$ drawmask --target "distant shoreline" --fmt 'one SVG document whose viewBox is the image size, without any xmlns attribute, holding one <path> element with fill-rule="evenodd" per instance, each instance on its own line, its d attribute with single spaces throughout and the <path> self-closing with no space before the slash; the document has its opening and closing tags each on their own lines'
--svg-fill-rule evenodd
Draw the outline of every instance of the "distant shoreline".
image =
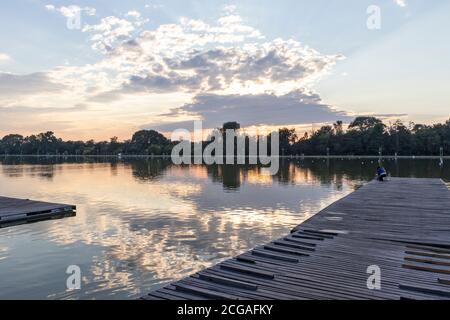
<svg viewBox="0 0 450 320">
<path fill-rule="evenodd" d="M 435 155 L 429 156 L 425 155 L 409 156 L 381 155 L 383 156 L 375 155 L 313 155 L 295 156 L 297 155 L 289 156 L 281 156 L 280 154 L 279 158 L 284 159 L 318 159 L 316 158 L 325 159 L 393 159 L 450 159 L 450 156 L 439 156 Z M 23 155 L 5 154 L 0 156 L 0 158 L 23 158 L 27 157 L 32 158 L 115 158 L 119 159 L 130 158 L 165 158 L 169 159 L 172 157 L 169 155 L 126 155 L 124 154 L 120 156 L 118 155 Z M 245 158 L 249 158 L 247 155 Z"/>
</svg>

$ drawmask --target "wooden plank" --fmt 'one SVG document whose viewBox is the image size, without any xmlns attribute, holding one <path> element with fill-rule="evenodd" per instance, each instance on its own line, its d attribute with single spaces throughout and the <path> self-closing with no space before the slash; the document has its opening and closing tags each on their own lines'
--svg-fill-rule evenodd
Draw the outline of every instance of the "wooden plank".
<svg viewBox="0 0 450 320">
<path fill-rule="evenodd" d="M 441 259 L 450 259 L 450 255 L 445 255 L 429 253 L 425 252 L 413 251 L 407 251 L 404 253 L 411 255 L 427 257 L 429 257 Z"/>
<path fill-rule="evenodd" d="M 262 250 L 258 250 L 254 249 L 256 250 L 252 250 L 252 254 L 256 256 L 260 256 L 275 260 L 278 260 L 286 262 L 297 263 L 299 262 L 299 259 L 297 258 L 292 257 L 283 255 L 281 254 L 270 253 L 266 251 Z"/>
<path fill-rule="evenodd" d="M 419 292 L 423 293 L 430 294 L 443 297 L 450 298 L 450 291 L 437 289 L 428 287 L 429 286 L 424 286 L 418 287 L 420 286 L 414 286 L 401 284 L 398 286 L 402 289 L 406 290 Z"/>
<path fill-rule="evenodd" d="M 405 257 L 405 260 L 408 261 L 423 263 L 428 264 L 444 266 L 450 266 L 450 262 L 441 261 L 430 259 L 424 259 L 412 257 Z"/>
<path fill-rule="evenodd" d="M 286 241 L 278 240 L 279 241 L 274 241 L 273 244 L 284 247 L 292 248 L 301 250 L 306 251 L 314 251 L 314 248 L 309 247 L 300 245 L 287 242 Z"/>
<path fill-rule="evenodd" d="M 174 285 L 177 291 L 191 293 L 209 298 L 219 300 L 237 300 L 238 298 L 237 296 L 226 294 L 211 290 L 200 288 L 195 286 L 178 283 L 174 284 Z"/>
<path fill-rule="evenodd" d="M 440 284 L 450 285 L 450 279 L 439 278 L 438 281 Z"/>
<path fill-rule="evenodd" d="M 199 275 L 199 279 L 216 283 L 228 285 L 229 286 L 241 288 L 249 290 L 256 291 L 258 288 L 258 286 L 242 281 L 237 280 L 233 280 L 218 276 L 213 276 L 201 273 Z"/>
<path fill-rule="evenodd" d="M 238 265 L 224 264 L 220 266 L 222 269 L 229 270 L 236 272 L 238 272 L 250 275 L 257 277 L 272 279 L 276 276 L 273 273 L 255 270 L 256 269 L 240 266 Z"/>
<path fill-rule="evenodd" d="M 282 239 L 285 241 L 291 242 L 305 246 L 314 247 L 316 246 L 316 243 L 307 242 L 299 240 L 290 237 L 286 237 Z"/>
<path fill-rule="evenodd" d="M 265 245 L 263 248 L 266 250 L 278 252 L 280 253 L 306 257 L 310 255 L 308 254 L 301 252 L 301 250 L 295 250 L 291 249 L 283 248 L 279 246 L 271 245 Z"/>
<path fill-rule="evenodd" d="M 423 271 L 435 273 L 450 274 L 450 270 L 446 269 L 438 268 L 432 268 L 427 266 L 417 265 L 407 264 L 403 264 L 402 267 L 408 269 Z"/>
</svg>

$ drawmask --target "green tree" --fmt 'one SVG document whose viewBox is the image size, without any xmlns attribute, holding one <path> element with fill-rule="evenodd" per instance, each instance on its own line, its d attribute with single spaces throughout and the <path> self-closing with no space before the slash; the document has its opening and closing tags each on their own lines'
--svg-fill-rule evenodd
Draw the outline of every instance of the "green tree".
<svg viewBox="0 0 450 320">
<path fill-rule="evenodd" d="M 2 148 L 5 154 L 21 154 L 22 150 L 22 146 L 24 141 L 24 137 L 22 135 L 16 134 L 9 134 L 2 138 Z"/>
<path fill-rule="evenodd" d="M 384 125 L 381 120 L 374 117 L 366 116 L 360 116 L 355 119 L 355 120 L 351 122 L 348 128 L 351 130 L 358 130 L 361 132 L 367 131 L 373 129 L 378 125 L 379 126 L 384 126 Z"/>
<path fill-rule="evenodd" d="M 292 150 L 292 145 L 297 141 L 298 137 L 295 129 L 284 128 L 280 128 L 282 129 L 279 129 L 279 140 L 280 154 L 285 155 L 287 154 L 291 154 Z"/>
<path fill-rule="evenodd" d="M 142 154 L 151 154 L 151 151 L 155 151 L 155 149 L 150 150 L 150 146 L 159 146 L 161 150 L 171 142 L 161 134 L 153 130 L 142 130 L 137 132 L 133 136 L 131 140 L 131 148 L 133 153 L 137 154 L 141 153 Z"/>
<path fill-rule="evenodd" d="M 226 130 L 232 130 L 236 131 L 240 129 L 241 127 L 239 123 L 237 122 L 227 122 L 223 124 L 221 132 L 226 132 Z"/>
</svg>

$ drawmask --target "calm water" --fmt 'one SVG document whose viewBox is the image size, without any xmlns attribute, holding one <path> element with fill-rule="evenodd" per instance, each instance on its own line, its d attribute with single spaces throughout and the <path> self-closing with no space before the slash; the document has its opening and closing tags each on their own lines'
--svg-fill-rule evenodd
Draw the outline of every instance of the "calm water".
<svg viewBox="0 0 450 320">
<path fill-rule="evenodd" d="M 311 159 L 283 162 L 278 176 L 270 177 L 263 175 L 258 167 L 228 166 L 175 166 L 164 160 L 138 160 L 110 161 L 103 159 L 77 160 L 35 159 L 8 159 L 0 159 L 0 195 L 73 204 L 77 205 L 77 217 L 68 218 L 0 229 L 0 298 L 91 299 L 123 299 L 136 298 L 151 290 L 251 248 L 281 236 L 322 208 L 349 193 L 364 182 L 373 178 L 376 160 L 331 160 Z M 438 177 L 450 180 L 450 170 L 448 161 L 442 169 L 436 160 L 391 160 L 384 163 L 393 176 Z M 82 289 L 77 291 L 66 291 L 66 270 L 69 265 L 78 265 L 82 272 Z"/>
</svg>

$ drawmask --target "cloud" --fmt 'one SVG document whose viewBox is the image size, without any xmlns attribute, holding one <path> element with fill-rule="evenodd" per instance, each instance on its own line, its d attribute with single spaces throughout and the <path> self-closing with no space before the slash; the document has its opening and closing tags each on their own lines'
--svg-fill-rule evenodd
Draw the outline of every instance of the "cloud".
<svg viewBox="0 0 450 320">
<path fill-rule="evenodd" d="M 12 59 L 11 58 L 9 55 L 2 53 L 0 53 L 0 63 L 3 63 L 8 62 Z"/>
<path fill-rule="evenodd" d="M 374 117 L 386 119 L 389 118 L 397 118 L 406 117 L 410 115 L 403 113 L 390 113 L 388 114 L 367 114 Z"/>
<path fill-rule="evenodd" d="M 114 16 L 109 16 L 101 19 L 101 21 L 97 24 L 92 25 L 86 24 L 81 31 L 91 33 L 92 35 L 90 39 L 92 43 L 92 48 L 103 53 L 107 53 L 111 51 L 122 41 L 130 39 L 134 32 L 140 27 L 145 24 L 148 20 L 142 18 L 139 12 L 135 11 L 130 11 L 126 16 L 133 20 L 122 19 Z"/>
<path fill-rule="evenodd" d="M 394 0 L 395 4 L 396 4 L 401 7 L 406 7 L 406 0 Z"/>
<path fill-rule="evenodd" d="M 31 73 L 33 74 L 20 75 L 8 73 L 0 73 L 0 95 L 8 96 L 17 95 L 26 95 L 40 93 L 58 92 L 66 88 L 65 85 L 53 82 L 49 75 L 43 72 Z"/>
<path fill-rule="evenodd" d="M 269 90 L 275 90 L 281 93 L 286 93 L 318 80 L 332 68 L 343 57 L 339 55 L 324 55 L 296 41 L 278 39 L 268 42 L 261 42 L 263 38 L 259 31 L 241 24 L 241 20 L 231 15 L 219 20 L 218 25 L 212 26 L 196 20 L 181 20 L 179 25 L 163 25 L 154 31 L 146 31 L 134 40 L 124 42 L 110 51 L 112 60 L 126 67 L 130 75 L 118 90 L 124 93 L 155 93 L 175 91 L 202 92 L 220 91 L 250 93 L 259 93 Z M 253 39 L 257 42 L 243 42 Z"/>
<path fill-rule="evenodd" d="M 44 7 L 49 11 L 57 12 L 67 18 L 72 18 L 77 16 L 83 13 L 89 16 L 93 16 L 96 15 L 96 9 L 91 7 L 80 7 L 76 5 L 65 6 L 57 7 L 53 5 L 49 4 Z"/>
<path fill-rule="evenodd" d="M 137 19 L 141 17 L 141 15 L 138 11 L 134 10 L 133 11 L 129 11 L 126 15 L 126 16 L 135 18 Z"/>
<path fill-rule="evenodd" d="M 216 128 L 229 121 L 237 121 L 244 127 L 259 125 L 275 126 L 286 125 L 295 125 L 330 122 L 338 120 L 349 121 L 354 118 L 343 111 L 339 111 L 322 102 L 319 95 L 301 90 L 297 90 L 281 96 L 270 94 L 246 95 L 230 95 L 202 94 L 195 97 L 193 102 L 172 110 L 168 113 L 160 115 L 159 119 L 145 127 L 165 131 L 169 131 L 181 128 L 191 129 L 192 121 L 177 121 L 176 119 L 188 118 L 202 120 L 204 128 Z"/>
<path fill-rule="evenodd" d="M 145 23 L 139 12 L 131 11 L 123 18 L 112 16 L 102 18 L 98 23 L 84 26 L 83 31 L 91 34 L 90 38 L 94 49 L 105 54 L 104 59 L 95 64 L 79 68 L 74 72 L 73 68 L 60 68 L 59 78 L 67 80 L 73 78 L 73 82 L 80 82 L 87 78 L 93 79 L 99 75 L 105 75 L 103 90 L 93 93 L 86 97 L 90 101 L 105 102 L 141 93 L 145 95 L 173 92 L 182 92 L 194 95 L 204 92 L 225 94 L 244 93 L 258 94 L 271 91 L 282 94 L 307 86 L 317 81 L 331 69 L 343 56 L 337 55 L 325 55 L 293 39 L 275 39 L 267 42 L 260 31 L 245 24 L 242 18 L 235 12 L 236 8 L 232 6 L 224 9 L 222 16 L 213 24 L 200 20 L 180 18 L 178 23 L 164 24 L 152 30 L 138 31 Z M 67 76 L 63 75 L 63 70 L 67 70 Z"/>
<path fill-rule="evenodd" d="M 187 90 L 212 91 L 224 90 L 235 88 L 240 92 L 245 88 L 252 92 L 274 89 L 274 85 L 280 84 L 279 90 L 287 92 L 302 86 L 305 82 L 313 80 L 328 71 L 340 57 L 336 56 L 324 56 L 313 50 L 302 46 L 298 42 L 278 40 L 249 48 L 241 48 L 237 47 L 208 50 L 203 52 L 197 51 L 191 51 L 185 58 L 167 58 L 149 73 L 145 76 L 132 76 L 124 88 L 133 90 L 154 91 Z"/>
<path fill-rule="evenodd" d="M 227 4 L 229 5 L 224 5 L 222 8 L 223 12 L 227 13 L 228 14 L 232 14 L 236 12 L 237 8 L 237 6 L 232 4 Z"/>
<path fill-rule="evenodd" d="M 92 33 L 93 47 L 105 54 L 105 59 L 91 66 L 89 72 L 109 74 L 107 90 L 98 91 L 86 98 L 91 101 L 107 102 L 139 94 L 145 95 L 175 92 L 195 95 L 204 92 L 223 94 L 259 94 L 269 91 L 284 94 L 297 89 L 307 87 L 321 78 L 343 57 L 339 55 L 325 55 L 293 39 L 275 39 L 267 42 L 260 31 L 245 24 L 242 18 L 235 13 L 233 8 L 229 8 L 213 25 L 200 20 L 180 18 L 178 23 L 161 25 L 155 29 L 138 32 L 137 29 L 143 22 L 142 18 L 134 14 L 126 19 L 111 17 L 103 18 L 98 24 L 85 26 L 83 31 Z"/>
<path fill-rule="evenodd" d="M 104 103 L 111 102 L 118 100 L 121 98 L 121 93 L 118 91 L 111 91 L 107 92 L 97 93 L 93 95 L 92 95 L 86 99 L 90 102 Z"/>
<path fill-rule="evenodd" d="M 63 113 L 78 112 L 87 110 L 87 106 L 82 104 L 71 107 L 63 108 L 40 107 L 19 106 L 15 106 L 1 107 L 0 105 L 0 114 L 6 114 L 4 113 L 12 114 L 16 113 L 37 114 L 44 114 Z"/>
<path fill-rule="evenodd" d="M 147 9 L 159 9 L 163 7 L 163 5 L 159 4 L 146 4 L 145 7 Z"/>
</svg>

